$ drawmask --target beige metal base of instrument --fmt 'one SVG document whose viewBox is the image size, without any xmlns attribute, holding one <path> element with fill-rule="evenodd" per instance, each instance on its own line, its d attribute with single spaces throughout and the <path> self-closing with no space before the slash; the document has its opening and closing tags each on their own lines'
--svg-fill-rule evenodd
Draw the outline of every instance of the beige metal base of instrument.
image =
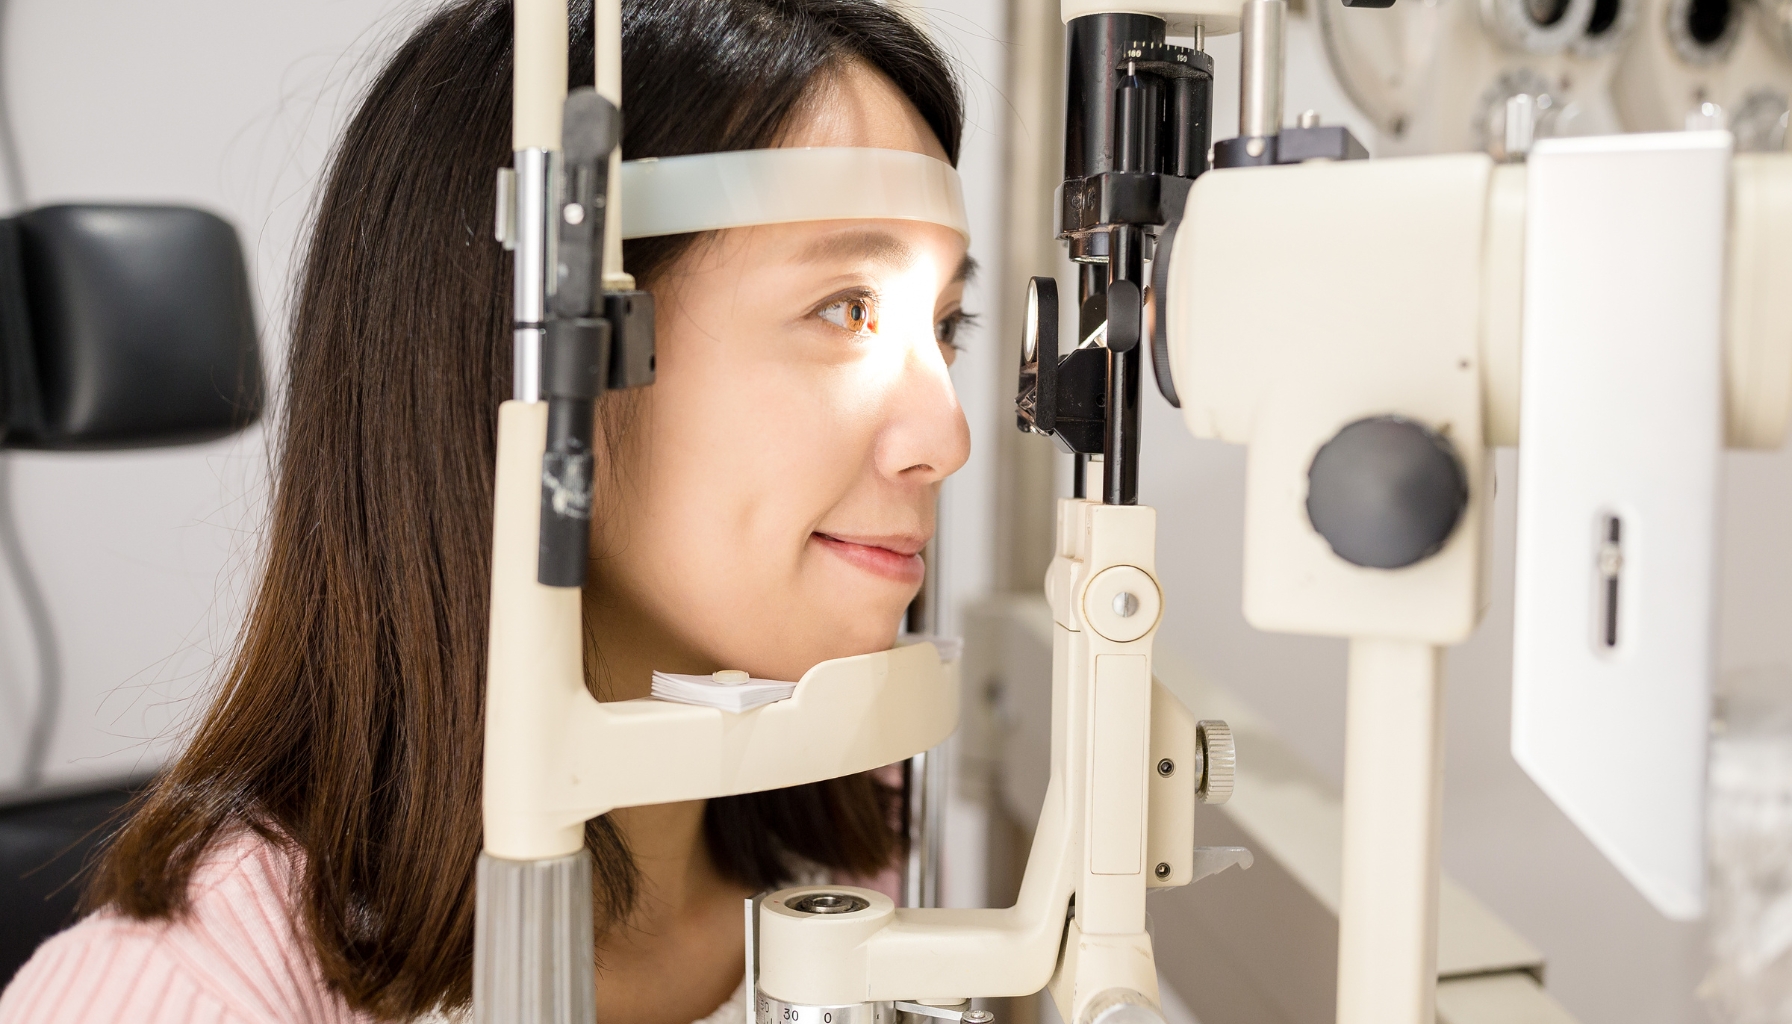
<svg viewBox="0 0 1792 1024">
<path fill-rule="evenodd" d="M 1230 792 L 1232 757 L 1230 743 L 1214 744 L 1221 722 L 1198 723 L 1176 697 L 1152 681 L 1149 659 L 1163 601 L 1154 577 L 1155 511 L 1066 498 L 1058 504 L 1057 556 L 1049 573 L 1045 671 L 1033 682 L 1046 697 L 1050 755 L 1043 766 L 1038 823 L 1014 905 L 1004 909 L 908 909 L 877 893 L 835 886 L 789 889 L 769 894 L 758 907 L 755 961 L 759 994 L 799 1009 L 909 1000 L 938 1001 L 1031 995 L 1047 983 L 1065 1021 L 1160 1020 L 1145 901 L 1147 891 L 1184 884 L 1250 858 L 1194 849 L 1191 824 L 1198 786 L 1211 797 Z M 825 893 L 854 908 L 818 911 L 812 902 Z"/>
<path fill-rule="evenodd" d="M 1193 818 L 1195 842 L 1202 846 L 1246 846 L 1257 855 L 1251 871 L 1225 873 L 1198 886 L 1156 893 L 1150 900 L 1153 942 L 1163 987 L 1174 991 L 1205 1024 L 1332 1024 L 1335 1019 L 1343 850 L 1343 799 L 1337 788 L 1276 735 L 1261 717 L 1177 657 L 1159 650 L 1155 667 L 1157 679 L 1202 719 L 1224 719 L 1232 725 L 1241 752 L 1236 794 L 1225 806 L 1200 808 Z M 992 717 L 980 700 L 969 703 L 963 727 L 987 756 L 965 762 L 959 786 L 986 796 L 1003 833 L 1032 831 L 1049 743 L 1049 700 L 1030 683 L 1050 666 L 1051 619 L 1043 601 L 1031 597 L 997 598 L 966 611 L 965 671 L 971 679 L 1001 681 L 1000 718 Z M 1435 940 L 1436 1018 L 1442 1024 L 1573 1024 L 1574 1019 L 1542 986 L 1543 954 L 1448 876 L 1439 876 Z M 1014 870 L 1005 863 L 994 866 L 993 892 Z M 1030 1022 L 1026 1006 L 1001 1019 Z"/>
</svg>

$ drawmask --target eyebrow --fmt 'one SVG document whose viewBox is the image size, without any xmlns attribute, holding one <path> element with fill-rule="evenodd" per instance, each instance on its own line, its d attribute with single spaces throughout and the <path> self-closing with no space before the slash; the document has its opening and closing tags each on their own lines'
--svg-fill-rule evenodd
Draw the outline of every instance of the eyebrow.
<svg viewBox="0 0 1792 1024">
<path fill-rule="evenodd" d="M 881 263 L 896 269 L 906 269 L 916 261 L 916 253 L 912 246 L 893 235 L 882 231 L 866 230 L 830 234 L 812 243 L 799 254 L 798 262 L 817 263 L 856 259 Z"/>
<path fill-rule="evenodd" d="M 979 269 L 979 263 L 967 252 L 961 260 L 951 280 L 952 283 L 967 283 L 974 279 Z"/>
<path fill-rule="evenodd" d="M 896 269 L 906 269 L 916 261 L 917 253 L 911 245 L 896 236 L 883 231 L 866 230 L 831 234 L 810 244 L 798 256 L 798 262 L 820 263 L 859 259 L 883 264 Z M 960 261 L 951 279 L 953 283 L 968 282 L 976 275 L 979 264 L 967 253 Z"/>
</svg>

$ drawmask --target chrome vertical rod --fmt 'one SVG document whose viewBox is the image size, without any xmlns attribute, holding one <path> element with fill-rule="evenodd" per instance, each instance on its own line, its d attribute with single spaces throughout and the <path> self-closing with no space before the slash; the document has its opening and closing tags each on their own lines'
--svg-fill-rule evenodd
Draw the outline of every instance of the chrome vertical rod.
<svg viewBox="0 0 1792 1024">
<path fill-rule="evenodd" d="M 929 751 L 914 756 L 905 764 L 904 787 L 909 845 L 904 872 L 902 905 L 909 907 L 939 907 L 940 866 L 947 779 L 947 754 L 944 744 Z"/>
<path fill-rule="evenodd" d="M 557 208 L 559 153 L 535 147 L 515 151 L 516 193 L 513 298 L 514 375 L 513 398 L 530 403 L 540 399 L 541 342 L 556 255 L 554 243 L 557 234 L 551 212 Z"/>
<path fill-rule="evenodd" d="M 913 757 L 904 765 L 903 788 L 908 846 L 903 879 L 903 905 L 909 907 L 937 907 L 945 793 L 946 752 L 943 745 Z M 941 608 L 941 541 L 937 532 L 923 551 L 925 574 L 920 592 L 910 606 L 905 622 L 905 631 L 912 635 L 939 636 L 942 627 Z M 936 523 L 940 520 L 936 503 Z"/>
<path fill-rule="evenodd" d="M 1241 75 L 1239 136 L 1246 138 L 1269 138 L 1279 135 L 1283 117 L 1284 28 L 1287 8 L 1286 0 L 1246 0 L 1241 9 Z"/>
</svg>

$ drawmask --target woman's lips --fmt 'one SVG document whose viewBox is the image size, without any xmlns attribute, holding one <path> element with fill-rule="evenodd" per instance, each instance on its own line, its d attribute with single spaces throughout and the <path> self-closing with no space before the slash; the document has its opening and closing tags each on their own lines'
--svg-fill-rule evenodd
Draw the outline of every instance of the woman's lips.
<svg viewBox="0 0 1792 1024">
<path fill-rule="evenodd" d="M 814 532 L 813 537 L 828 549 L 849 563 L 870 573 L 908 585 L 917 585 L 924 579 L 925 567 L 919 552 L 926 542 L 908 538 L 845 538 Z"/>
</svg>

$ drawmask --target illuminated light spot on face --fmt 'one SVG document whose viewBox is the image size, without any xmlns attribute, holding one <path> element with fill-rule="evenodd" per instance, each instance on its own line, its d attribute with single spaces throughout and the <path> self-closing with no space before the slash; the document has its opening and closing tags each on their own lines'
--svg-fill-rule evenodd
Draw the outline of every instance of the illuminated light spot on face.
<svg viewBox="0 0 1792 1024">
<path fill-rule="evenodd" d="M 859 281 L 852 289 L 826 300 L 812 315 L 844 332 L 855 343 L 856 391 L 866 399 L 897 386 L 921 365 L 951 366 L 966 322 L 973 319 L 953 302 L 942 312 L 944 293 L 963 281 L 964 251 L 952 240 L 904 236 L 900 248 L 902 260 L 869 257 L 853 250 L 838 258 L 830 254 L 797 265 Z"/>
</svg>

